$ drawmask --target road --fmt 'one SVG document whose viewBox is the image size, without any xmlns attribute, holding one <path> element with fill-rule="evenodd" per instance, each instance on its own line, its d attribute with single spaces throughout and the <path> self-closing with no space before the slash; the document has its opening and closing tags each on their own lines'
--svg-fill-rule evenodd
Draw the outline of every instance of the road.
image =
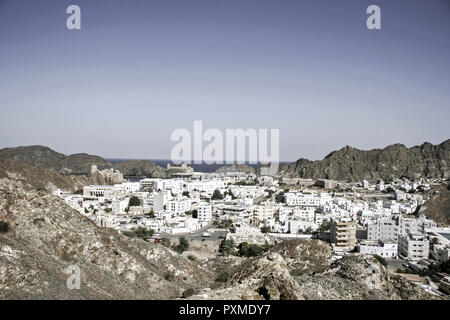
<svg viewBox="0 0 450 320">
<path fill-rule="evenodd" d="M 385 259 L 387 263 L 387 268 L 391 270 L 403 269 L 403 268 L 402 264 L 407 263 L 407 261 L 400 259 L 385 258 Z"/>
<path fill-rule="evenodd" d="M 221 237 L 225 237 L 228 232 L 229 231 L 218 231 L 210 232 L 211 236 L 209 237 L 203 237 L 202 234 L 207 230 L 213 227 L 212 223 L 211 223 L 206 226 L 202 228 L 198 229 L 191 233 L 181 233 L 173 234 L 163 233 L 159 233 L 159 238 L 177 239 L 183 236 L 184 237 L 190 241 L 192 240 L 196 240 L 215 241 L 221 238 Z"/>
</svg>

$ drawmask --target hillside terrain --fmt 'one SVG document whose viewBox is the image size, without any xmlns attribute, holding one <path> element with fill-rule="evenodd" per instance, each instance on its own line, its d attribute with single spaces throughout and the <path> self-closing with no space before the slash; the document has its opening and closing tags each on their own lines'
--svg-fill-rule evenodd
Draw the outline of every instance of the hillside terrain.
<svg viewBox="0 0 450 320">
<path fill-rule="evenodd" d="M 450 184 L 446 186 L 444 185 L 431 189 L 429 193 L 428 191 L 430 199 L 419 209 L 419 214 L 425 214 L 426 217 L 434 220 L 440 225 L 450 225 Z"/>
<path fill-rule="evenodd" d="M 90 220 L 68 206 L 60 199 L 48 193 L 56 187 L 69 187 L 73 183 L 72 189 L 77 189 L 82 181 L 74 180 L 70 177 L 63 176 L 46 169 L 25 166 L 6 160 L 0 160 L 0 221 L 9 223 L 10 231 L 0 234 L 0 299 L 168 299 L 179 298 L 185 289 L 192 286 L 206 286 L 211 278 L 210 271 L 181 255 L 161 245 L 123 236 L 112 229 L 98 227 Z M 80 289 L 68 290 L 66 282 L 69 277 L 66 271 L 69 266 L 78 266 L 81 271 L 81 282 Z"/>
<path fill-rule="evenodd" d="M 404 177 L 413 179 L 422 178 L 450 178 L 450 140 L 447 140 L 438 145 L 427 143 L 410 148 L 400 144 L 394 144 L 381 149 L 361 150 L 347 146 L 337 151 L 332 152 L 322 160 L 313 161 L 302 158 L 290 164 L 280 164 L 279 172 L 283 175 L 290 177 L 352 181 L 360 181 L 364 179 L 372 182 L 382 179 L 386 180 Z M 89 174 L 91 165 L 97 165 L 98 169 L 113 168 L 118 170 L 127 176 L 144 176 L 160 178 L 166 178 L 170 176 L 171 171 L 160 167 L 149 160 L 133 160 L 111 163 L 99 156 L 84 154 L 75 154 L 67 156 L 43 146 L 27 146 L 29 147 L 6 148 L 0 150 L 0 158 L 5 158 L 29 165 L 48 169 L 65 174 Z M 216 173 L 224 173 L 230 171 L 238 171 L 257 174 L 260 170 L 247 165 L 234 164 L 217 168 Z"/>
<path fill-rule="evenodd" d="M 44 146 L 28 146 L 22 147 L 0 149 L 0 158 L 4 158 L 28 165 L 43 168 L 49 169 L 53 171 L 65 174 L 70 174 L 85 175 L 90 173 L 91 169 L 91 165 L 97 165 L 98 169 L 101 170 L 109 168 L 113 168 L 120 171 L 125 175 L 134 176 L 147 176 L 161 178 L 165 178 L 170 175 L 166 170 L 156 165 L 151 160 L 134 160 L 111 163 L 101 157 L 84 153 L 68 155 L 64 155 Z"/>
<path fill-rule="evenodd" d="M 364 255 L 357 255 L 347 256 L 340 260 L 333 262 L 331 258 L 331 250 L 327 243 L 317 240 L 289 240 L 278 244 L 261 257 L 245 259 L 240 261 L 228 261 L 226 270 L 233 270 L 234 274 L 227 282 L 213 289 L 207 288 L 197 292 L 191 299 L 246 300 L 262 300 L 266 299 L 285 300 L 362 300 L 366 299 L 387 300 L 403 300 L 436 299 L 437 297 L 427 293 L 414 284 L 397 275 L 391 274 L 374 256 Z"/>
<path fill-rule="evenodd" d="M 361 150 L 347 146 L 337 151 L 332 152 L 322 160 L 312 161 L 302 158 L 290 164 L 287 168 L 283 168 L 289 176 L 296 177 L 318 179 L 329 179 L 349 181 L 361 181 L 365 179 L 372 182 L 381 179 L 385 180 L 404 177 L 417 179 L 421 177 L 426 178 L 450 178 L 450 140 L 447 140 L 438 145 L 427 143 L 410 148 L 400 144 L 391 145 L 383 149 L 375 149 L 367 151 Z"/>
<path fill-rule="evenodd" d="M 242 172 L 250 174 L 255 174 L 255 168 L 245 164 L 232 164 L 230 165 L 225 165 L 216 169 L 215 172 L 220 174 L 221 173 L 225 174 L 228 172 Z"/>
</svg>

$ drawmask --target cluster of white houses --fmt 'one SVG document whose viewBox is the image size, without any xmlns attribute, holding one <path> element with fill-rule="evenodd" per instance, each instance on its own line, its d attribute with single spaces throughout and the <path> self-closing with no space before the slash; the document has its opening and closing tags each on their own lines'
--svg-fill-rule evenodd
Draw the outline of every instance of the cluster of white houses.
<svg viewBox="0 0 450 320">
<path fill-rule="evenodd" d="M 430 236 L 427 231 L 436 229 L 436 223 L 422 216 L 418 217 L 412 214 L 425 201 L 419 193 L 411 192 L 420 187 L 426 189 L 430 187 L 427 181 L 411 182 L 404 180 L 396 180 L 388 185 L 381 181 L 375 184 L 364 181 L 360 184 L 344 184 L 343 189 L 333 180 L 319 180 L 321 188 L 312 188 L 317 181 L 296 178 L 280 181 L 272 177 L 235 172 L 224 174 L 185 171 L 183 175 L 168 179 L 145 178 L 137 182 L 126 182 L 110 185 L 85 187 L 82 194 L 58 193 L 69 205 L 96 221 L 99 225 L 124 230 L 142 226 L 153 229 L 159 233 L 178 233 L 191 232 L 210 224 L 214 220 L 231 220 L 233 225 L 228 237 L 236 241 L 261 242 L 295 238 L 310 238 L 315 231 L 321 238 L 321 232 L 329 230 L 329 240 L 335 251 L 355 251 L 392 258 L 400 257 L 414 261 L 426 259 L 431 255 L 440 261 L 448 260 L 450 246 L 443 236 L 439 245 L 430 246 Z M 394 190 L 397 199 L 364 197 L 365 193 L 384 191 L 388 187 Z M 139 199 L 139 205 L 130 206 L 130 200 L 133 196 Z M 214 196 L 216 190 L 220 193 L 220 197 Z"/>
</svg>

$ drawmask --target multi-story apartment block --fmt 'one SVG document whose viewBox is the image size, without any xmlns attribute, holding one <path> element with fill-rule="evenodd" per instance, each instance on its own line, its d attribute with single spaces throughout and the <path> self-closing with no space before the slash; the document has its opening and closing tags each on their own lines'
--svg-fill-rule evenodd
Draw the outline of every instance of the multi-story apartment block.
<svg viewBox="0 0 450 320">
<path fill-rule="evenodd" d="M 400 235 L 398 239 L 398 249 L 399 253 L 406 258 L 414 261 L 418 261 L 423 259 L 427 259 L 429 255 L 429 242 L 425 236 L 421 234 L 412 234 L 410 233 L 405 235 Z"/>
<path fill-rule="evenodd" d="M 348 251 L 353 250 L 356 244 L 356 222 L 348 219 L 343 219 L 339 220 L 332 220 L 330 232 L 330 239 L 333 246 L 334 250 L 339 251 Z"/>
<path fill-rule="evenodd" d="M 447 246 L 443 245 L 439 245 L 435 244 L 434 246 L 433 244 L 433 249 L 431 253 L 433 257 L 437 260 L 438 263 L 442 263 L 448 261 L 450 256 L 450 247 L 448 244 Z"/>
<path fill-rule="evenodd" d="M 166 210 L 171 213 L 174 214 L 178 215 L 179 214 L 183 214 L 191 210 L 191 201 L 189 198 L 183 197 L 178 197 L 180 198 L 173 199 L 168 201 L 166 205 Z"/>
<path fill-rule="evenodd" d="M 154 194 L 153 206 L 153 210 L 156 212 L 158 212 L 164 210 L 165 206 L 167 209 L 167 203 L 172 197 L 171 192 L 166 190 L 167 191 L 162 191 Z"/>
<path fill-rule="evenodd" d="M 112 201 L 112 212 L 115 213 L 124 213 L 129 204 L 129 197 L 115 200 Z"/>
<path fill-rule="evenodd" d="M 411 233 L 415 234 L 423 232 L 424 220 L 413 217 L 405 217 L 402 215 L 398 215 L 390 218 L 379 219 L 374 223 L 368 224 L 368 230 L 367 239 L 372 241 L 385 240 L 393 240 L 397 242 L 399 235 L 406 235 L 407 233 Z"/>
<path fill-rule="evenodd" d="M 197 217 L 199 220 L 200 221 L 210 221 L 212 218 L 212 208 L 211 204 L 204 202 L 202 202 L 197 205 Z"/>
<path fill-rule="evenodd" d="M 265 219 L 268 219 L 273 217 L 275 212 L 276 212 L 276 207 L 272 205 L 266 204 L 264 205 L 258 205 L 254 207 L 253 214 L 253 220 L 261 222 Z"/>
<path fill-rule="evenodd" d="M 293 211 L 294 218 L 295 217 L 297 217 L 302 221 L 314 222 L 315 216 L 315 208 L 313 207 L 295 207 Z"/>
</svg>

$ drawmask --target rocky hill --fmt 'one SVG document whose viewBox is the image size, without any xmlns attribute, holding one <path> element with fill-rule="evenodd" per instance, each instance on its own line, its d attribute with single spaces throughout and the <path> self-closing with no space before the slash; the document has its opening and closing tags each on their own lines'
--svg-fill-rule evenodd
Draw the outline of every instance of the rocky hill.
<svg viewBox="0 0 450 320">
<path fill-rule="evenodd" d="M 425 202 L 425 204 L 420 207 L 418 214 L 424 214 L 428 218 L 432 219 L 440 225 L 446 226 L 450 224 L 450 184 L 446 186 L 444 185 L 433 188 L 427 194 L 431 198 Z"/>
<path fill-rule="evenodd" d="M 232 165 L 227 165 L 220 167 L 219 168 L 215 170 L 215 172 L 220 174 L 221 173 L 225 174 L 228 172 L 242 172 L 251 174 L 255 174 L 255 168 L 245 164 L 230 164 Z"/>
<path fill-rule="evenodd" d="M 117 170 L 128 176 L 150 176 L 156 178 L 166 178 L 170 176 L 169 172 L 165 169 L 158 166 L 151 161 L 147 160 L 129 160 L 127 161 L 112 163 L 112 167 Z"/>
<path fill-rule="evenodd" d="M 104 179 L 100 174 L 95 174 L 88 177 L 86 176 L 75 176 L 63 175 L 51 170 L 21 164 L 15 161 L 0 158 L 0 180 L 5 182 L 10 181 L 19 181 L 25 189 L 42 190 L 49 192 L 59 189 L 70 191 L 76 191 L 81 189 L 87 185 L 91 185 L 106 184 Z"/>
<path fill-rule="evenodd" d="M 97 165 L 99 171 L 108 168 L 113 168 L 119 170 L 125 175 L 134 175 L 139 176 L 143 175 L 153 177 L 168 177 L 166 170 L 156 165 L 152 162 L 148 160 L 128 161 L 111 163 L 101 157 L 84 153 L 74 154 L 67 156 L 44 146 L 28 146 L 22 147 L 0 149 L 0 158 L 4 158 L 16 161 L 20 163 L 37 167 L 49 169 L 53 171 L 65 174 L 74 174 L 85 175 L 90 173 L 91 165 Z"/>
<path fill-rule="evenodd" d="M 436 299 L 436 296 L 427 293 L 414 284 L 396 275 L 392 274 L 372 256 L 366 255 L 359 255 L 347 256 L 332 263 L 330 247 L 320 240 L 290 240 L 277 245 L 262 257 L 249 259 L 242 262 L 231 279 L 216 289 L 205 289 L 198 292 L 192 299 L 215 299 L 226 300 L 230 299 L 261 300 L 298 300 L 311 299 L 320 300 L 325 299 L 340 300 L 387 299 L 397 300 Z"/>
<path fill-rule="evenodd" d="M 60 199 L 48 193 L 54 186 L 65 187 L 71 183 L 71 177 L 62 176 L 46 169 L 23 166 L 9 160 L 0 160 L 0 221 L 6 221 L 10 227 L 9 233 L 0 233 L 0 299 L 164 299 L 179 298 L 186 288 L 194 286 L 206 287 L 211 279 L 211 272 L 200 265 L 159 244 L 149 243 L 139 239 L 128 238 L 111 229 L 101 228 L 68 206 Z M 68 289 L 67 282 L 69 276 L 67 268 L 71 266 L 79 268 L 81 272 L 80 289 Z"/>
<path fill-rule="evenodd" d="M 304 178 L 321 179 L 329 179 L 349 181 L 360 181 L 364 179 L 371 181 L 375 181 L 379 179 L 387 180 L 393 178 L 407 177 L 412 178 L 426 177 L 427 178 L 450 178 L 450 140 L 447 140 L 438 145 L 427 143 L 410 148 L 400 144 L 391 145 L 383 149 L 375 149 L 367 151 L 361 150 L 347 146 L 337 151 L 331 153 L 322 160 L 312 161 L 302 158 L 291 164 L 285 169 L 287 175 Z"/>
<path fill-rule="evenodd" d="M 55 171 L 60 171 L 62 167 L 61 163 L 66 157 L 65 155 L 57 152 L 47 147 L 43 146 L 20 146 L 22 147 L 0 149 L 0 158 L 4 158 L 16 161 L 20 163 L 37 167 L 46 168 Z"/>
</svg>

